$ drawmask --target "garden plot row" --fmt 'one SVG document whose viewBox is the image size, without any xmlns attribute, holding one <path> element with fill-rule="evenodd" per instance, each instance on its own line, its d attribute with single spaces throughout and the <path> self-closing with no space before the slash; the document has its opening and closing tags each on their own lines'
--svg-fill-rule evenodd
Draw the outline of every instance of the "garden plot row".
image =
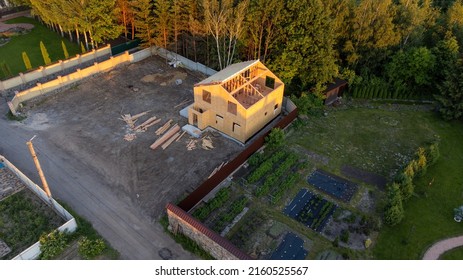
<svg viewBox="0 0 463 280">
<path fill-rule="evenodd" d="M 275 204 L 279 202 L 285 192 L 299 179 L 299 175 L 295 172 L 299 169 L 300 165 L 298 156 L 296 154 L 285 151 L 278 151 L 266 157 L 261 154 L 256 154 L 252 156 L 248 162 L 253 169 L 247 177 L 247 182 L 256 186 L 252 193 L 257 197 L 263 197 L 269 195 L 271 202 Z"/>
<path fill-rule="evenodd" d="M 310 228 L 318 232 L 321 232 L 327 223 L 329 219 L 333 214 L 337 207 L 336 205 L 319 196 L 312 193 L 306 189 L 301 189 L 294 199 L 289 205 L 285 207 L 284 212 L 286 215 L 300 222 Z"/>
<path fill-rule="evenodd" d="M 220 234 L 234 219 L 237 216 L 241 213 L 248 203 L 248 198 L 243 195 L 238 195 L 232 191 L 230 187 L 227 187 L 220 190 L 215 197 L 202 205 L 193 212 L 193 216 L 202 222 L 203 222 L 210 228 Z"/>
</svg>

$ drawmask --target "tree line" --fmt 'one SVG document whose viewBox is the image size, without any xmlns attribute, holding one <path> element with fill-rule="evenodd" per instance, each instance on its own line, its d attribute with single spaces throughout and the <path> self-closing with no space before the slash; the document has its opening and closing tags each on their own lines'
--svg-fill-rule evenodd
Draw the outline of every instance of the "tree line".
<svg viewBox="0 0 463 280">
<path fill-rule="evenodd" d="M 288 90 L 303 99 L 308 91 L 319 93 L 337 76 L 348 80 L 352 88 L 358 85 L 385 88 L 392 92 L 401 91 L 433 97 L 439 102 L 441 111 L 446 118 L 461 118 L 463 114 L 463 68 L 461 64 L 463 37 L 463 0 L 233 0 L 15 0 L 31 6 L 33 13 L 60 32 L 84 41 L 87 49 L 96 47 L 107 39 L 115 38 L 121 34 L 127 38 L 140 38 L 145 46 L 160 46 L 219 70 L 238 61 L 260 59 L 286 83 Z"/>
</svg>

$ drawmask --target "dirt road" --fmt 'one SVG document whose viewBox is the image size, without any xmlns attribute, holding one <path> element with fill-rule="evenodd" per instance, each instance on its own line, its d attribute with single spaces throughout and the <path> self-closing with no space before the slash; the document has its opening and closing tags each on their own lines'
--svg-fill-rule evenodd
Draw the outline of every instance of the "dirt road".
<svg viewBox="0 0 463 280">
<path fill-rule="evenodd" d="M 167 235 L 159 224 L 142 215 L 126 198 L 114 195 L 107 184 L 100 175 L 85 164 L 63 152 L 59 147 L 55 146 L 48 140 L 46 131 L 32 131 L 18 123 L 6 120 L 7 107 L 4 99 L 0 99 L 0 153 L 6 157 L 35 182 L 39 182 L 38 176 L 25 144 L 36 133 L 38 137 L 34 142 L 38 155 L 54 196 L 70 205 L 77 213 L 91 222 L 96 230 L 117 250 L 121 253 L 121 259 L 161 259 L 160 250 L 165 259 L 169 254 L 165 247 L 172 253 L 172 259 L 191 259 L 195 257 L 184 250 Z"/>
</svg>

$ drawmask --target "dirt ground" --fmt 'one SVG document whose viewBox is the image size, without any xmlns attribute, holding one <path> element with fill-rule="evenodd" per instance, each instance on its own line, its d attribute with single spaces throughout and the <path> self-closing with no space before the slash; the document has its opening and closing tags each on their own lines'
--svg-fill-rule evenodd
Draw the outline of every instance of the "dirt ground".
<svg viewBox="0 0 463 280">
<path fill-rule="evenodd" d="M 186 143 L 190 138 L 186 133 L 181 140 L 173 143 L 164 151 L 161 147 L 153 151 L 149 147 L 158 137 L 154 132 L 170 119 L 182 126 L 187 123 L 187 119 L 180 116 L 178 111 L 185 106 L 173 108 L 187 99 L 193 101 L 193 85 L 202 79 L 199 73 L 193 73 L 180 68 L 173 68 L 166 65 L 164 59 L 153 57 L 134 64 L 130 64 L 84 81 L 77 86 L 66 91 L 27 103 L 23 110 L 28 114 L 24 124 L 30 129 L 41 130 L 48 140 L 76 158 L 85 162 L 103 176 L 118 196 L 126 196 L 139 207 L 142 212 L 153 219 L 159 218 L 164 212 L 164 208 L 167 202 L 176 202 L 193 190 L 220 164 L 233 158 L 243 147 L 235 142 L 220 136 L 209 134 L 215 148 L 211 150 L 205 150 L 199 147 L 191 151 L 187 150 Z M 132 133 L 124 121 L 120 119 L 123 114 L 133 115 L 150 110 L 148 114 L 140 118 L 135 124 L 140 124 L 152 116 L 163 119 L 159 123 L 151 127 L 145 132 L 137 132 L 134 141 L 123 140 L 126 133 Z M 178 79 L 183 80 L 180 85 L 175 84 Z"/>
</svg>

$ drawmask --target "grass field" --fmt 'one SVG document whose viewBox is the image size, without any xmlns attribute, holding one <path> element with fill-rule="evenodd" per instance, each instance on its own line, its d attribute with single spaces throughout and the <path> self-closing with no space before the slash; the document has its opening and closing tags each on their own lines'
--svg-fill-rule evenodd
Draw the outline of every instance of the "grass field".
<svg viewBox="0 0 463 280">
<path fill-rule="evenodd" d="M 435 132 L 433 126 L 428 123 L 430 113 L 420 112 L 405 109 L 397 111 L 362 108 L 352 108 L 343 110 L 330 110 L 326 117 L 311 117 L 306 126 L 289 139 L 290 143 L 297 144 L 307 149 L 330 158 L 327 168 L 336 173 L 343 164 L 350 165 L 391 178 L 401 166 L 407 162 L 419 146 L 435 138 Z"/>
<path fill-rule="evenodd" d="M 296 144 L 329 158 L 329 162 L 324 168 L 339 174 L 340 166 L 347 164 L 386 176 L 390 179 L 401 166 L 409 160 L 418 147 L 438 138 L 442 139 L 440 145 L 441 157 L 435 165 L 429 168 L 424 176 L 416 180 L 415 195 L 405 205 L 405 218 L 400 225 L 391 228 L 383 225 L 373 251 L 373 259 L 420 259 L 425 250 L 436 241 L 449 237 L 463 234 L 463 224 L 453 222 L 453 208 L 463 204 L 463 143 L 463 124 L 459 122 L 448 123 L 442 120 L 432 112 L 419 110 L 412 106 L 401 106 L 398 110 L 385 107 L 383 109 L 355 108 L 329 110 L 327 117 L 309 118 L 307 126 L 293 133 L 288 139 L 289 143 Z M 463 259 L 463 249 L 450 252 L 448 258 Z"/>
<path fill-rule="evenodd" d="M 26 52 L 31 62 L 33 69 L 44 64 L 39 44 L 42 40 L 47 50 L 52 61 L 53 62 L 65 58 L 61 44 L 62 39 L 65 43 L 70 57 L 71 57 L 80 52 L 80 48 L 77 44 L 73 43 L 47 28 L 34 19 L 25 17 L 20 17 L 8 21 L 5 23 L 30 23 L 36 25 L 28 34 L 13 37 L 10 42 L 0 48 L 0 62 L 5 62 L 9 67 L 13 75 L 16 75 L 20 72 L 26 72 L 26 68 L 22 58 L 22 51 Z M 0 72 L 0 78 L 4 78 L 2 72 Z"/>
<path fill-rule="evenodd" d="M 463 248 L 461 247 L 457 248 L 456 248 L 443 254 L 440 259 L 447 260 L 463 260 Z"/>
<path fill-rule="evenodd" d="M 391 228 L 385 226 L 381 232 L 374 250 L 375 257 L 379 259 L 420 259 L 425 250 L 435 242 L 445 238 L 463 234 L 463 225 L 453 221 L 453 208 L 463 204 L 463 147 L 462 143 L 463 135 L 463 126 L 461 122 L 446 123 L 430 114 L 425 119 L 441 138 L 440 150 L 441 157 L 435 166 L 429 168 L 426 175 L 416 180 L 416 194 L 405 205 L 405 218 L 398 226 Z M 448 254 L 452 257 L 463 258 L 462 250 L 460 249 Z"/>
</svg>

